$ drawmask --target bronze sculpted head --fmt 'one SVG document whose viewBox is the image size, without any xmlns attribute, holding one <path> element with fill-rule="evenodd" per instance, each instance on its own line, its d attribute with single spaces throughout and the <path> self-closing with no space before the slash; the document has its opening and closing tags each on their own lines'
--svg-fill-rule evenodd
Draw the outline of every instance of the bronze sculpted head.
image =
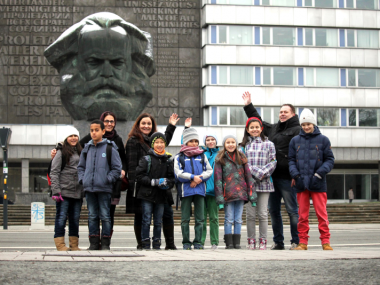
<svg viewBox="0 0 380 285">
<path fill-rule="evenodd" d="M 155 64 L 153 60 L 153 51 L 150 34 L 141 30 L 132 24 L 125 21 L 113 13 L 104 12 L 91 15 L 69 28 L 52 44 L 45 50 L 44 54 L 50 64 L 58 70 L 61 81 L 61 100 L 64 106 L 74 120 L 96 120 L 104 110 L 110 110 L 114 112 L 119 120 L 135 120 L 152 97 L 150 78 L 155 72 Z"/>
</svg>

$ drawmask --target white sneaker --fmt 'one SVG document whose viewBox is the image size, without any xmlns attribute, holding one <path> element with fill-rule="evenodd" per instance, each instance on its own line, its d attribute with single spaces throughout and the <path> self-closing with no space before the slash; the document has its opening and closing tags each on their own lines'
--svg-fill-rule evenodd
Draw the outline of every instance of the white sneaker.
<svg viewBox="0 0 380 285">
<path fill-rule="evenodd" d="M 298 245 L 299 244 L 293 243 L 292 243 L 289 249 L 290 250 L 294 250 Z"/>
<path fill-rule="evenodd" d="M 218 246 L 214 244 L 213 244 L 211 248 L 211 250 L 217 250 L 218 248 Z"/>
</svg>

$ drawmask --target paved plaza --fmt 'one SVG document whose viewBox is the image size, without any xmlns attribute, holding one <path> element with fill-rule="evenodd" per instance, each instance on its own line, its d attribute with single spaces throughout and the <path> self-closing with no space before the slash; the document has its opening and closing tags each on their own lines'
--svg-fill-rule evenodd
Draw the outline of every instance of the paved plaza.
<svg viewBox="0 0 380 285">
<path fill-rule="evenodd" d="M 100 251 L 60 252 L 54 250 L 53 235 L 53 227 L 47 227 L 43 230 L 29 231 L 29 227 L 13 226 L 6 230 L 0 230 L 0 284 L 200 284 L 250 284 L 256 282 L 266 284 L 380 284 L 380 224 L 349 225 L 345 224 L 331 224 L 331 241 L 334 251 L 322 251 L 319 241 L 319 233 L 316 225 L 311 225 L 309 251 L 275 251 L 225 250 L 222 241 L 223 228 L 220 227 L 220 244 L 218 250 L 212 251 L 206 239 L 206 250 L 176 251 L 136 251 L 133 228 L 120 226 L 116 227 L 110 251 Z M 80 245 L 84 250 L 88 245 L 86 227 L 80 227 Z M 176 246 L 181 247 L 180 227 L 175 227 Z M 288 226 L 285 226 L 285 239 L 289 240 Z M 246 236 L 246 228 L 243 226 L 242 236 Z M 242 237 L 242 244 L 246 242 Z"/>
</svg>

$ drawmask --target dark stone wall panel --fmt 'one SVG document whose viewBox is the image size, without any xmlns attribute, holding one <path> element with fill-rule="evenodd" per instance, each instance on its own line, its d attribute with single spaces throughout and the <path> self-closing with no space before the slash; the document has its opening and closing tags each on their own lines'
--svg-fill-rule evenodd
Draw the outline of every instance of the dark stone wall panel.
<svg viewBox="0 0 380 285">
<path fill-rule="evenodd" d="M 202 124 L 200 106 L 201 75 L 200 52 L 201 41 L 200 14 L 201 2 L 197 0 L 179 1 L 90 0 L 57 0 L 55 5 L 21 5 L 22 1 L 14 2 L 20 5 L 0 6 L 0 123 L 25 124 L 61 124 L 72 123 L 72 120 L 62 105 L 59 94 L 59 79 L 57 71 L 49 65 L 43 55 L 44 49 L 62 34 L 65 30 L 85 17 L 94 13 L 105 11 L 114 13 L 152 35 L 154 50 L 154 57 L 157 67 L 157 73 L 150 79 L 153 87 L 153 97 L 144 110 L 150 112 L 157 120 L 159 124 L 167 124 L 171 113 L 178 113 L 181 118 L 179 123 L 183 124 L 187 117 L 192 116 L 194 125 Z"/>
</svg>

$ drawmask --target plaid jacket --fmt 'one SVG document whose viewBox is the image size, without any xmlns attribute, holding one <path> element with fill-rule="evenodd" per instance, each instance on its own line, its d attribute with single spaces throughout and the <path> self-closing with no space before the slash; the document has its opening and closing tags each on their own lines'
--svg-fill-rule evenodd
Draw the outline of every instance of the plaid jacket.
<svg viewBox="0 0 380 285">
<path fill-rule="evenodd" d="M 256 138 L 249 137 L 250 141 L 245 147 L 245 151 L 248 161 L 249 168 L 252 175 L 255 179 L 255 188 L 257 192 L 274 192 L 274 188 L 271 176 L 275 169 L 277 164 L 276 157 L 276 152 L 275 147 L 273 143 L 267 139 L 264 143 L 260 137 L 254 137 Z"/>
</svg>

